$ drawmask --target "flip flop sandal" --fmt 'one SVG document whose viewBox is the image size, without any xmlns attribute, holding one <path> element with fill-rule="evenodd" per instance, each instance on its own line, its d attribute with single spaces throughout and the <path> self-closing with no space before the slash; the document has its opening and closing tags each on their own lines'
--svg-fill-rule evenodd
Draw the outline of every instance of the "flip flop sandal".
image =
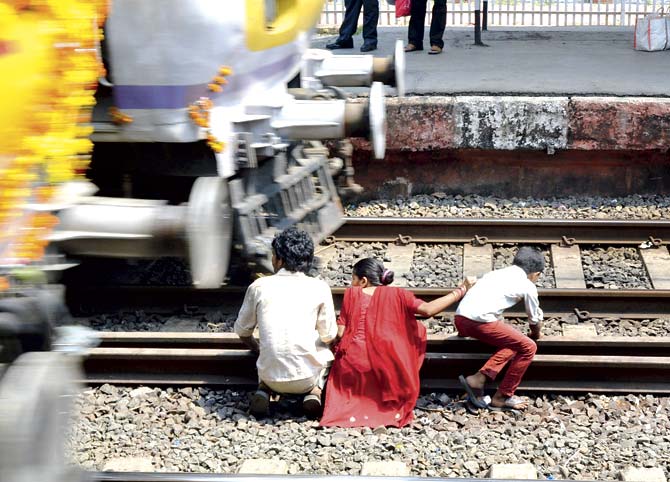
<svg viewBox="0 0 670 482">
<path fill-rule="evenodd" d="M 493 405 L 487 405 L 486 408 L 487 410 L 499 412 L 511 412 L 516 415 L 521 415 L 521 411 L 520 410 L 505 406 L 501 407 L 491 406 Z"/>
<path fill-rule="evenodd" d="M 468 401 L 473 405 L 478 408 L 482 409 L 487 408 L 487 404 L 482 401 L 483 400 L 478 399 L 472 387 L 470 387 L 463 375 L 459 375 L 458 379 L 461 384 L 465 390 L 468 396 Z"/>
<path fill-rule="evenodd" d="M 478 415 L 480 411 L 480 409 L 474 406 L 470 400 L 466 399 L 465 403 L 465 407 L 467 411 L 468 412 L 472 415 Z"/>
<path fill-rule="evenodd" d="M 517 410 L 524 410 L 520 408 L 516 408 L 523 404 L 524 404 L 528 405 L 528 403 L 523 400 L 519 397 L 518 397 L 514 395 L 506 399 L 505 403 L 505 407 Z"/>
<path fill-rule="evenodd" d="M 489 404 L 487 407 L 489 410 L 496 411 L 501 411 L 511 412 L 517 415 L 521 414 L 523 409 L 516 408 L 520 405 L 525 403 L 520 397 L 512 396 L 505 400 L 505 406 L 499 407 L 493 406 Z"/>
<path fill-rule="evenodd" d="M 404 47 L 404 52 L 410 52 L 419 51 L 423 50 L 423 48 L 419 48 L 416 46 L 412 44 L 408 44 L 408 45 Z"/>
</svg>

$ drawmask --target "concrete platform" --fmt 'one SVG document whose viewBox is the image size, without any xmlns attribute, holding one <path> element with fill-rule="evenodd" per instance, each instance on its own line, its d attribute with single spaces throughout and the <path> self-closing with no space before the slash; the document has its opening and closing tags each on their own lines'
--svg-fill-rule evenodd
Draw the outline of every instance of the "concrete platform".
<svg viewBox="0 0 670 482">
<path fill-rule="evenodd" d="M 565 28 L 557 29 L 521 28 L 512 30 L 493 27 L 482 35 L 482 39 L 489 47 L 473 46 L 473 29 L 448 28 L 444 34 L 445 50 L 441 55 L 427 55 L 427 51 L 407 53 L 407 94 L 535 95 L 548 96 L 580 95 L 591 96 L 670 97 L 670 51 L 648 53 L 633 50 L 633 32 L 631 28 Z M 396 38 L 407 42 L 407 29 L 402 27 L 378 28 L 378 50 L 372 53 L 377 56 L 391 55 Z M 326 44 L 334 40 L 337 36 L 321 36 L 313 41 L 314 48 L 324 48 Z M 358 54 L 362 39 L 359 35 L 354 38 L 355 49 L 337 50 L 336 54 Z M 428 29 L 426 29 L 424 49 L 428 48 Z"/>
<path fill-rule="evenodd" d="M 649 53 L 633 51 L 631 29 L 567 29 L 555 30 L 494 30 L 484 33 L 484 40 L 490 47 L 473 46 L 472 29 L 448 29 L 446 33 L 446 51 L 439 55 L 427 55 L 426 50 L 407 54 L 407 98 L 388 100 L 388 150 L 391 156 L 398 152 L 449 151 L 468 149 L 507 150 L 540 150 L 551 154 L 559 150 L 659 151 L 667 153 L 670 138 L 670 51 Z M 380 30 L 378 55 L 390 55 L 396 39 L 405 39 L 406 28 L 385 28 Z M 322 48 L 336 36 L 325 36 L 313 41 L 314 47 Z M 368 157 L 370 148 L 366 142 L 356 144 L 359 155 Z M 340 55 L 361 53 L 357 48 L 335 51 Z"/>
</svg>

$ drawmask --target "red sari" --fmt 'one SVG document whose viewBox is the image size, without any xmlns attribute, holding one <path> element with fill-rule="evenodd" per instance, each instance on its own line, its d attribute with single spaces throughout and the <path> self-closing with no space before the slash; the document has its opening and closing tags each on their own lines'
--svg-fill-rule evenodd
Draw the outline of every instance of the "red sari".
<svg viewBox="0 0 670 482">
<path fill-rule="evenodd" d="M 357 427 L 361 426 L 376 427 L 381 425 L 401 427 L 412 421 L 414 408 L 420 389 L 419 371 L 424 359 L 426 347 L 426 329 L 414 317 L 416 310 L 423 302 L 408 291 L 397 287 L 379 286 L 371 296 L 364 293 L 360 287 L 353 287 L 346 290 L 338 323 L 346 327 L 343 337 L 336 349 L 335 358 L 328 379 L 325 404 L 321 426 Z"/>
</svg>

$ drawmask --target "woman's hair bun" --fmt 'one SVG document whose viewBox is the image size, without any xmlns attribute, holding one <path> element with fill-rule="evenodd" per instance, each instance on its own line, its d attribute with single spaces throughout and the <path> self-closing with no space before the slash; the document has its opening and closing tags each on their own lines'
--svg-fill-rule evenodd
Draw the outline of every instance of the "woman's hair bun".
<svg viewBox="0 0 670 482">
<path fill-rule="evenodd" d="M 393 271 L 388 269 L 384 269 L 380 279 L 382 285 L 387 285 L 391 284 L 394 280 L 394 273 Z"/>
</svg>

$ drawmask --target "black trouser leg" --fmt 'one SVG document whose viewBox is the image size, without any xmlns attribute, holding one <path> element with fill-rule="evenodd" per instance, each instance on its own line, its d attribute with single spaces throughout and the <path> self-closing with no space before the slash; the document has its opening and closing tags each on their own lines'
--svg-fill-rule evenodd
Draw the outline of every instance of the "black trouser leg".
<svg viewBox="0 0 670 482">
<path fill-rule="evenodd" d="M 352 44 L 353 40 L 352 38 L 356 31 L 361 9 L 363 5 L 363 0 L 345 0 L 345 15 L 341 26 L 339 30 L 339 35 L 336 42 L 343 44 Z"/>
<path fill-rule="evenodd" d="M 408 42 L 418 48 L 422 48 L 423 43 L 425 16 L 426 14 L 427 0 L 412 0 L 411 4 L 410 19 L 408 30 Z"/>
<path fill-rule="evenodd" d="M 364 11 L 363 36 L 365 46 L 377 46 L 377 27 L 379 15 L 379 7 L 378 0 L 363 0 Z"/>
<path fill-rule="evenodd" d="M 444 44 L 443 37 L 446 25 L 446 15 L 447 13 L 446 0 L 434 0 L 432 11 L 432 17 L 429 34 L 431 46 L 434 45 L 444 49 Z"/>
</svg>

